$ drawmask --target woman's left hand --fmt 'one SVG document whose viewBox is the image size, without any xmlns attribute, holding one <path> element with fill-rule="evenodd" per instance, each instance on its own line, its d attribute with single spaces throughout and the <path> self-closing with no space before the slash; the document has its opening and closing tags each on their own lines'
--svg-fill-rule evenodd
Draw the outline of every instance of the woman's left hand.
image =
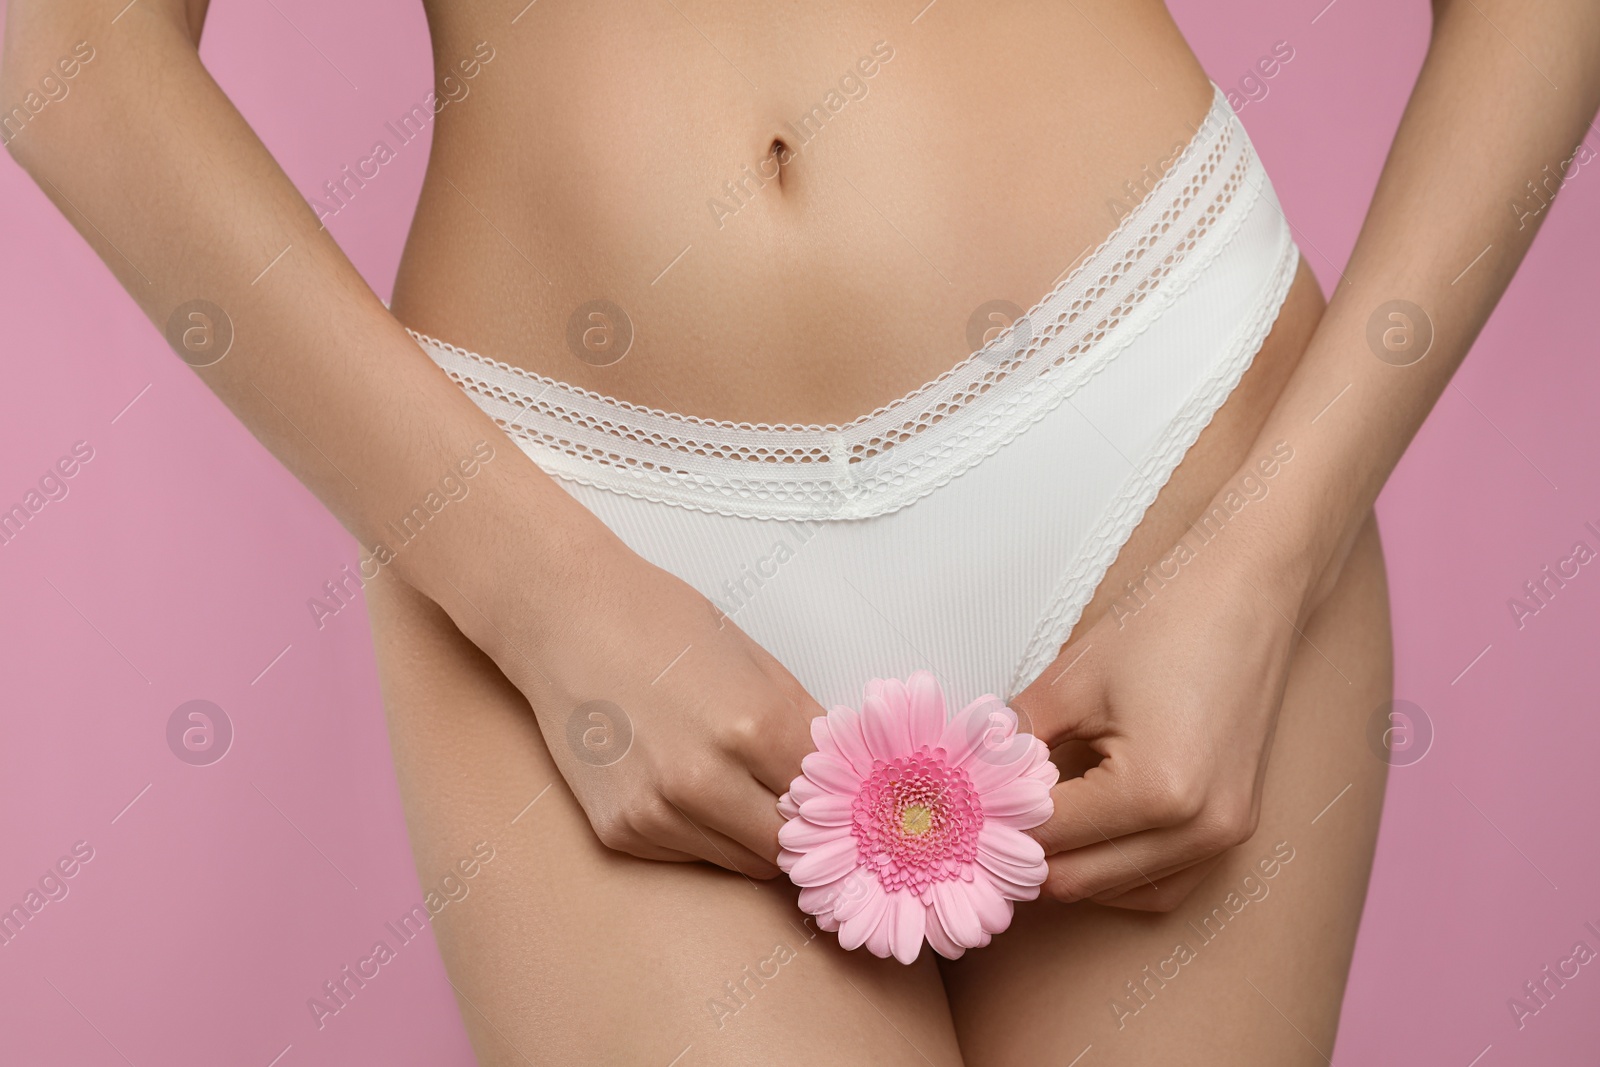
<svg viewBox="0 0 1600 1067">
<path fill-rule="evenodd" d="M 1268 563 L 1235 541 L 1201 546 L 1173 579 L 1151 592 L 1137 612 L 1107 613 L 1065 650 L 1011 705 L 1051 747 L 1078 740 L 1101 759 L 1080 777 L 1066 778 L 1053 789 L 1054 816 L 1031 833 L 1043 844 L 1051 871 L 1041 893 L 1064 902 L 1088 899 L 1118 907 L 1163 911 L 1176 907 L 1228 849 L 1249 839 L 1257 825 L 1264 772 L 1310 585 L 1291 568 Z"/>
</svg>

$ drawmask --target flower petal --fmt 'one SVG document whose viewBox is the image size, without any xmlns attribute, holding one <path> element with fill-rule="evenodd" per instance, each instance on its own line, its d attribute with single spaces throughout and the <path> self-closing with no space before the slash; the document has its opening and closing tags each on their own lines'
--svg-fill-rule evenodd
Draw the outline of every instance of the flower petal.
<svg viewBox="0 0 1600 1067">
<path fill-rule="evenodd" d="M 983 930 L 991 934 L 1001 932 L 1009 927 L 1015 909 L 985 872 L 980 871 L 975 876 L 970 886 L 970 897 Z"/>
<path fill-rule="evenodd" d="M 846 834 L 806 853 L 795 863 L 789 873 L 791 881 L 801 887 L 822 885 L 840 879 L 854 869 L 858 862 L 857 843 L 852 835 Z"/>
<path fill-rule="evenodd" d="M 802 773 L 791 782 L 789 793 L 790 802 L 797 806 L 802 805 L 808 800 L 821 795 L 827 795 L 823 788 Z"/>
<path fill-rule="evenodd" d="M 1020 887 L 1041 884 L 1048 872 L 1048 866 L 1042 861 L 1036 864 L 1019 864 L 996 855 L 980 848 L 977 858 L 978 865 L 986 872 L 990 874 L 1003 889 L 1009 884 Z"/>
<path fill-rule="evenodd" d="M 987 852 L 1017 866 L 1030 867 L 1045 860 L 1043 848 L 1037 840 L 1018 831 L 992 823 L 986 823 L 979 832 L 978 849 L 980 857 Z"/>
<path fill-rule="evenodd" d="M 983 931 L 976 912 L 968 896 L 967 883 L 957 880 L 947 880 L 933 884 L 934 908 L 945 930 L 956 944 L 974 947 L 982 937 Z"/>
<path fill-rule="evenodd" d="M 992 820 L 999 824 L 1019 831 L 1032 829 L 1048 821 L 1054 813 L 1053 801 L 1047 793 L 1044 801 L 1036 807 L 1015 815 L 997 816 Z"/>
<path fill-rule="evenodd" d="M 883 893 L 882 885 L 874 874 L 862 867 L 858 867 L 836 884 L 837 891 L 833 906 L 834 915 L 842 922 L 857 914 L 870 903 L 872 897 Z"/>
<path fill-rule="evenodd" d="M 888 901 L 884 914 L 877 925 L 868 936 L 865 942 L 866 949 L 875 956 L 886 959 L 892 954 L 895 914 L 892 896 Z"/>
<path fill-rule="evenodd" d="M 874 757 L 886 761 L 910 754 L 909 735 L 902 718 L 897 717 L 882 697 L 869 697 L 864 700 L 861 715 L 863 734 L 868 747 Z"/>
<path fill-rule="evenodd" d="M 925 906 L 925 937 L 932 948 L 942 956 L 948 959 L 959 959 L 964 953 L 966 948 L 954 942 L 944 928 L 938 917 L 936 910 Z"/>
<path fill-rule="evenodd" d="M 898 718 L 903 718 L 909 714 L 909 696 L 905 683 L 896 677 L 883 680 L 880 696 L 888 706 L 891 712 Z"/>
<path fill-rule="evenodd" d="M 787 820 L 796 817 L 799 813 L 799 805 L 794 801 L 790 792 L 786 792 L 778 798 L 777 809 L 781 817 Z"/>
<path fill-rule="evenodd" d="M 850 826 L 816 824 L 804 818 L 796 818 L 785 823 L 779 830 L 778 837 L 781 848 L 797 852 L 808 852 L 828 843 L 841 836 L 851 835 Z"/>
<path fill-rule="evenodd" d="M 964 766 L 975 787 L 981 792 L 987 792 L 998 788 L 1026 775 L 1030 769 L 1027 746 L 1023 744 L 1021 738 L 1014 737 L 1009 741 L 998 747 L 981 748 Z"/>
<path fill-rule="evenodd" d="M 1002 816 L 1017 815 L 1030 811 L 1050 799 L 1049 787 L 1033 777 L 1023 777 L 982 795 L 982 804 L 985 815 Z"/>
<path fill-rule="evenodd" d="M 839 943 L 844 949 L 853 950 L 865 943 L 885 917 L 888 907 L 888 896 L 874 883 L 864 906 L 849 918 L 841 921 L 839 932 Z"/>
<path fill-rule="evenodd" d="M 989 696 L 981 700 L 986 710 L 987 734 L 985 738 L 985 747 L 991 754 L 1000 755 L 1012 744 L 1018 733 L 1019 720 L 1015 711 L 1002 703 L 995 697 Z"/>
<path fill-rule="evenodd" d="M 825 753 L 848 762 L 848 758 L 841 752 L 832 734 L 830 722 L 825 714 L 813 717 L 810 721 L 809 726 L 812 741 L 817 751 Z"/>
<path fill-rule="evenodd" d="M 798 814 L 806 820 L 825 826 L 847 826 L 852 822 L 854 801 L 853 797 L 834 794 L 826 794 L 808 800 L 797 808 Z"/>
<path fill-rule="evenodd" d="M 946 723 L 946 707 L 942 689 L 933 673 L 920 669 L 912 675 L 907 684 L 909 708 L 910 742 L 913 751 L 925 746 L 932 747 L 937 745 Z"/>
<path fill-rule="evenodd" d="M 1037 765 L 1030 768 L 1028 775 L 1052 787 L 1060 781 L 1060 770 L 1054 762 L 1050 760 L 1048 747 L 1040 740 L 1035 737 L 1034 741 L 1039 757 Z"/>
<path fill-rule="evenodd" d="M 956 714 L 945 726 L 938 743 L 947 752 L 947 758 L 952 765 L 963 766 L 979 751 L 984 742 L 991 712 L 999 712 L 1003 707 L 995 696 L 988 695 L 973 702 Z"/>
<path fill-rule="evenodd" d="M 1044 874 L 1041 874 L 1037 883 L 1019 884 L 989 871 L 989 876 L 997 891 L 1008 900 L 1015 901 L 1029 901 L 1039 898 Z"/>
<path fill-rule="evenodd" d="M 812 915 L 817 915 L 832 912 L 837 895 L 837 887 L 843 879 L 820 885 L 801 888 L 798 894 L 798 905 L 803 912 Z"/>
<path fill-rule="evenodd" d="M 908 966 L 914 963 L 920 954 L 924 938 L 926 907 L 910 890 L 900 889 L 891 898 L 890 951 L 899 962 Z"/>
<path fill-rule="evenodd" d="M 861 778 L 848 763 L 839 758 L 817 751 L 805 756 L 802 761 L 802 769 L 806 777 L 831 793 L 852 796 L 860 790 Z"/>
<path fill-rule="evenodd" d="M 1060 773 L 1049 759 L 1049 748 L 1041 739 L 1018 729 L 1015 711 L 1002 706 L 989 711 L 983 742 L 975 756 L 967 762 L 966 768 L 980 789 L 995 788 L 1016 777 L 1034 777 L 1053 786 Z"/>
<path fill-rule="evenodd" d="M 864 777 L 872 772 L 873 757 L 864 740 L 859 716 L 855 710 L 841 706 L 837 706 L 828 713 L 829 728 L 839 751 L 858 773 Z"/>
</svg>

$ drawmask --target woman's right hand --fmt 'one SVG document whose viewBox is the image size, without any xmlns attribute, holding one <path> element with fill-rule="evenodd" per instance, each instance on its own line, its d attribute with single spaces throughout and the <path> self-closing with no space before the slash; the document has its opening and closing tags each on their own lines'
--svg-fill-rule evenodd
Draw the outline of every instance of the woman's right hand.
<svg viewBox="0 0 1600 1067">
<path fill-rule="evenodd" d="M 814 749 L 808 723 L 824 711 L 780 663 L 688 584 L 647 562 L 608 536 L 582 550 L 583 566 L 559 580 L 567 595 L 542 594 L 544 618 L 534 621 L 526 634 L 500 634 L 511 647 L 493 652 L 503 671 L 530 701 L 550 752 L 601 841 L 609 847 L 645 859 L 679 861 L 700 859 L 757 878 L 777 876 L 778 798 L 800 772 L 801 759 Z"/>
<path fill-rule="evenodd" d="M 90 53 L 95 73 L 77 83 L 71 104 L 5 147 L 56 201 L 199 376 L 365 546 L 390 539 L 394 516 L 406 514 L 486 438 L 501 446 L 501 457 L 477 475 L 471 499 L 430 519 L 428 536 L 398 552 L 394 573 L 440 605 L 530 700 L 553 755 L 604 843 L 641 857 L 682 860 L 700 858 L 753 875 L 776 875 L 777 798 L 810 748 L 807 720 L 822 711 L 784 669 L 690 587 L 640 559 L 505 439 L 492 421 L 432 363 L 368 287 L 198 58 L 204 3 L 152 0 L 126 7 L 103 0 L 10 0 L 0 99 L 18 99 L 59 58 L 61 41 L 97 40 L 113 13 L 118 45 Z M 582 759 L 584 731 L 608 725 L 583 719 L 577 749 L 568 744 L 570 722 L 593 699 L 615 703 L 632 731 L 631 749 L 607 767 Z M 226 357 L 190 348 L 181 324 L 198 308 L 229 327 Z M 564 531 L 533 545 L 522 535 Z"/>
</svg>

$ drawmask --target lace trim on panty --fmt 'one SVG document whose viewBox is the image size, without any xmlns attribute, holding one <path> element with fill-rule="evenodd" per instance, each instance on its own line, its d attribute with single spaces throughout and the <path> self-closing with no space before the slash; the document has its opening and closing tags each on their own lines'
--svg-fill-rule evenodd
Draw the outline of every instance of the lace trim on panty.
<svg viewBox="0 0 1600 1067">
<path fill-rule="evenodd" d="M 523 370 L 414 332 L 413 336 L 457 383 L 551 474 L 592 486 L 662 503 L 733 516 L 814 521 L 864 518 L 895 511 L 931 492 L 995 452 L 1067 398 L 1153 322 L 1229 241 L 1259 195 L 1264 179 L 1250 143 L 1219 89 L 1206 118 L 1176 162 L 1095 252 L 1016 323 L 966 360 L 915 391 L 845 425 L 748 424 L 711 420 L 636 405 Z"/>
<path fill-rule="evenodd" d="M 1288 227 L 1284 225 L 1275 268 L 1254 305 L 1254 314 L 1240 322 L 1209 376 L 1193 392 L 1176 418 L 1164 428 L 1160 439 L 1126 481 L 1063 576 L 1014 673 L 1007 696 L 1015 696 L 1038 678 L 1057 656 L 1113 562 L 1183 458 L 1241 380 L 1274 325 L 1298 269 L 1299 255 Z"/>
</svg>

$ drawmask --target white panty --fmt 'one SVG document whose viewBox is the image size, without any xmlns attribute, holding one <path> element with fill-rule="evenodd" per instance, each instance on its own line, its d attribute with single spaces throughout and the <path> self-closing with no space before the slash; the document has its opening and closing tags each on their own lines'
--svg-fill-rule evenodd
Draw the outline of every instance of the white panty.
<svg viewBox="0 0 1600 1067">
<path fill-rule="evenodd" d="M 987 693 L 1010 697 L 1039 675 L 1057 652 L 1116 555 L 1186 452 L 1239 381 L 1271 327 L 1297 270 L 1298 253 L 1270 182 L 1220 89 L 1207 118 L 1178 160 L 1104 244 L 1023 318 L 940 379 L 844 426 L 755 425 L 713 421 L 636 406 L 520 370 L 417 334 L 419 343 L 526 452 L 643 557 L 686 580 L 786 665 L 822 705 L 857 704 L 866 680 L 932 670 L 956 707 Z"/>
</svg>

